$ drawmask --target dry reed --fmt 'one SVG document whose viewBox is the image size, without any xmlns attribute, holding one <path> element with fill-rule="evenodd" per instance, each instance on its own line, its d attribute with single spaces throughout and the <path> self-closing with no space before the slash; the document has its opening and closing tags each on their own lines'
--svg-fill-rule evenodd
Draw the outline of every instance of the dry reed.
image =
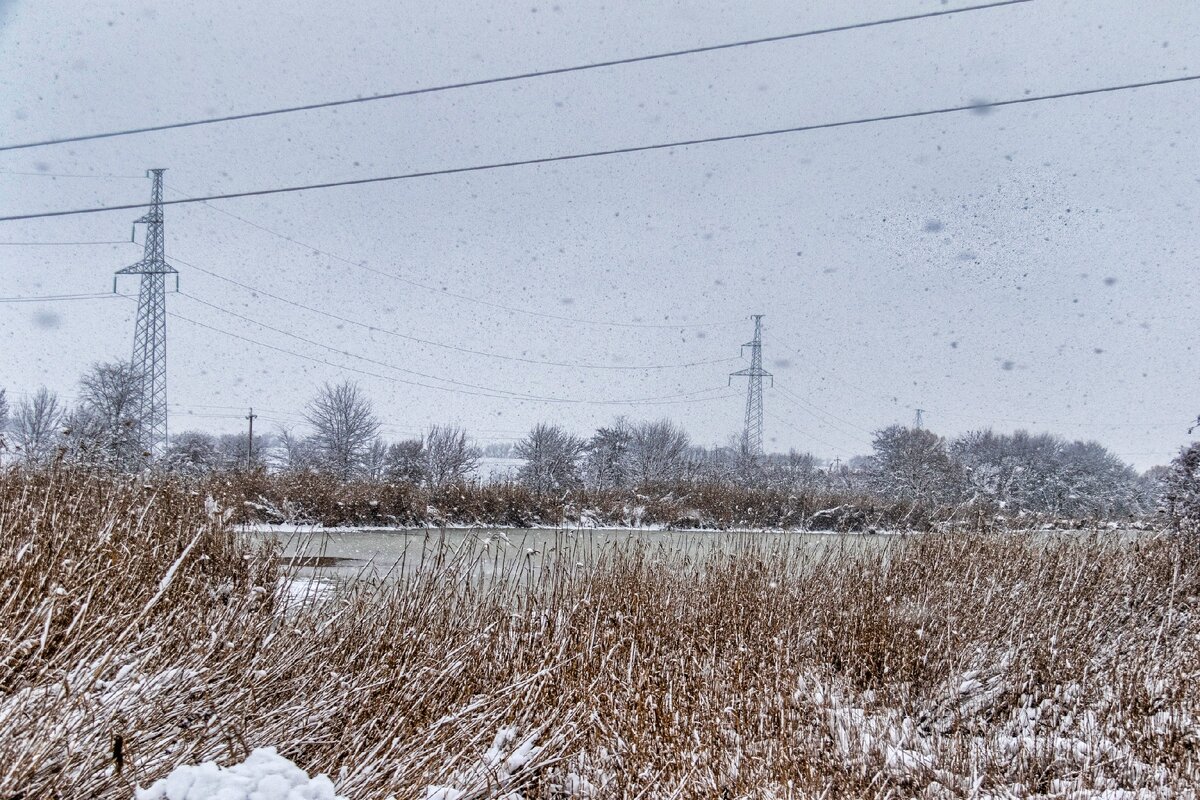
<svg viewBox="0 0 1200 800">
<path fill-rule="evenodd" d="M 1193 796 L 1200 743 L 1200 549 L 1194 541 L 1165 535 L 921 535 L 868 546 L 862 538 L 816 546 L 766 545 L 753 536 L 729 537 L 700 557 L 637 544 L 597 552 L 566 536 L 541 555 L 513 549 L 493 571 L 497 542 L 453 548 L 433 540 L 417 566 L 343 583 L 307 583 L 281 567 L 277 551 L 237 537 L 215 504 L 176 485 L 66 472 L 35 475 L 12 471 L 0 479 L 0 798 L 125 798 L 180 763 L 241 761 L 253 747 L 272 745 L 311 773 L 327 773 L 350 800 L 424 797 L 428 786 L 456 787 L 465 797 L 786 797 L 1131 796 Z"/>
</svg>

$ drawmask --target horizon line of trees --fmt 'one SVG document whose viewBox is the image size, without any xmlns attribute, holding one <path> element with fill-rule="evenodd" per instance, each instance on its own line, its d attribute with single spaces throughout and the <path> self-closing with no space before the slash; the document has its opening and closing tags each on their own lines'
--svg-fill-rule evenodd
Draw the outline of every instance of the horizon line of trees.
<svg viewBox="0 0 1200 800">
<path fill-rule="evenodd" d="M 627 490 L 701 484 L 728 484 L 784 491 L 824 490 L 871 495 L 933 506 L 988 503 L 1006 512 L 1035 512 L 1066 516 L 1133 516 L 1163 507 L 1173 514 L 1189 498 L 1200 498 L 1200 444 L 1184 450 L 1171 466 L 1156 467 L 1142 474 L 1095 441 L 1072 441 L 1050 433 L 974 431 L 949 439 L 926 429 L 894 425 L 874 432 L 871 453 L 832 467 L 806 452 L 753 456 L 738 436 L 718 448 L 696 445 L 682 428 L 669 419 L 634 421 L 620 417 L 583 438 L 556 425 L 541 422 L 513 446 L 489 446 L 489 455 L 514 457 L 522 463 L 506 477 L 542 494 L 592 490 Z M 475 479 L 485 453 L 459 425 L 435 425 L 421 436 L 387 442 L 373 404 L 356 383 L 324 384 L 304 409 L 305 433 L 287 427 L 254 437 L 253 453 L 244 434 L 178 433 L 154 467 L 192 477 L 238 470 L 321 473 L 344 483 L 358 480 L 412 484 L 437 489 Z M 69 407 L 45 387 L 11 406 L 0 388 L 0 448 L 27 465 L 44 466 L 58 461 L 102 466 L 127 471 L 150 467 L 150 457 L 139 445 L 140 378 L 126 361 L 94 364 L 80 380 L 77 403 Z"/>
</svg>

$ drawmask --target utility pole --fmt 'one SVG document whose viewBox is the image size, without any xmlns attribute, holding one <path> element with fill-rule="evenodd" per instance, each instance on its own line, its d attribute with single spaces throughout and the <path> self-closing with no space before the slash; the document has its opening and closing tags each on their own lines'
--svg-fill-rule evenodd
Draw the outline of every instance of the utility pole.
<svg viewBox="0 0 1200 800">
<path fill-rule="evenodd" d="M 918 408 L 915 409 L 914 424 L 915 429 L 920 430 L 923 428 L 923 417 L 924 409 Z"/>
<path fill-rule="evenodd" d="M 773 375 L 762 368 L 761 320 L 764 315 L 751 315 L 754 322 L 754 338 L 741 347 L 751 347 L 751 367 L 730 374 L 729 383 L 736 376 L 749 378 L 745 414 L 743 445 L 751 456 L 761 456 L 763 452 L 763 396 L 762 377 L 771 377 L 773 386 Z"/>
<path fill-rule="evenodd" d="M 253 466 L 253 449 L 254 445 L 253 436 L 253 431 L 254 421 L 257 416 L 253 411 L 251 406 L 247 418 L 249 422 L 248 439 L 248 450 L 246 468 L 248 472 L 252 470 Z"/>
<path fill-rule="evenodd" d="M 117 290 L 117 275 L 140 275 L 139 302 L 131 364 L 139 384 L 139 425 L 138 436 L 142 449 L 153 457 L 161 456 L 166 449 L 168 440 L 166 384 L 166 330 L 165 281 L 167 275 L 175 275 L 175 284 L 178 291 L 178 272 L 165 261 L 162 169 L 150 169 L 147 173 L 153 180 L 152 195 L 149 212 L 134 222 L 146 225 L 143 260 L 114 273 L 113 292 Z"/>
</svg>

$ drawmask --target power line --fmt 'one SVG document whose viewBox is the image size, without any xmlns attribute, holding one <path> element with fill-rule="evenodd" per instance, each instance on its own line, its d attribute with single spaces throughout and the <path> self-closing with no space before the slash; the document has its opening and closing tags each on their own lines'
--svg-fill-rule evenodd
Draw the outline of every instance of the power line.
<svg viewBox="0 0 1200 800">
<path fill-rule="evenodd" d="M 533 317 L 565 322 L 615 328 L 671 329 L 690 328 L 714 328 L 741 324 L 740 320 L 697 323 L 652 323 L 586 319 L 532 310 L 481 299 L 429 285 L 398 274 L 375 268 L 320 248 L 264 226 L 204 201 L 206 208 L 233 218 L 249 226 L 321 255 L 396 281 L 425 290 L 442 297 L 446 296 L 487 307 Z"/>
<path fill-rule="evenodd" d="M 674 364 L 627 365 L 596 364 L 581 362 L 569 362 L 535 359 L 469 348 L 414 336 L 347 317 L 280 296 L 233 279 L 173 256 L 173 261 L 229 283 L 250 292 L 347 324 L 356 326 L 371 332 L 378 332 L 424 345 L 447 349 L 458 352 L 503 360 L 537 365 L 563 367 L 575 369 L 634 371 L 651 371 L 712 365 L 737 360 L 733 358 L 712 359 Z"/>
<path fill-rule="evenodd" d="M 179 292 L 181 296 L 200 304 L 271 331 L 326 350 L 380 366 L 431 380 L 440 381 L 486 392 L 493 392 L 511 396 L 515 398 L 534 401 L 543 401 L 549 398 L 530 395 L 447 379 L 362 356 L 292 333 L 209 302 L 185 292 Z M 414 385 L 426 386 L 427 385 L 418 383 Z"/>
<path fill-rule="evenodd" d="M 706 53 L 868 28 L 1021 4 L 1032 0 L 1001 0 L 996 2 L 830 27 L 774 36 L 757 38 L 644 55 L 527 72 L 504 76 L 465 81 L 422 88 L 381 93 L 364 96 L 178 122 L 98 133 L 69 136 L 24 143 L 0 146 L 0 151 L 6 151 L 156 132 L 329 108 L 504 83 Z"/>
<path fill-rule="evenodd" d="M 577 153 L 514 160 L 462 167 L 455 167 L 384 176 L 340 180 L 168 200 L 164 204 L 175 205 L 290 193 L 469 173 L 653 151 L 698 145 L 719 143 L 901 120 L 996 108 L 1175 84 L 1200 80 L 1199 74 L 1040 95 L 1030 95 L 998 101 L 983 101 L 960 105 L 775 129 L 698 138 Z M 144 204 L 125 204 L 23 214 L 0 217 L 0 222 L 27 220 L 125 210 L 140 209 Z"/>
<path fill-rule="evenodd" d="M 836 371 L 828 371 L 821 373 L 822 378 L 830 377 L 849 388 L 863 397 L 882 401 L 889 404 L 900 403 L 900 398 L 893 396 L 877 395 L 870 391 L 837 375 Z M 792 343 L 779 339 L 780 343 L 784 348 L 799 356 L 803 354 L 801 350 Z M 772 332 L 778 334 L 773 327 Z M 857 427 L 848 422 L 853 427 Z"/>
<path fill-rule="evenodd" d="M 799 404 L 812 414 L 818 413 L 822 415 L 862 433 L 869 435 L 872 432 L 830 412 L 828 412 L 805 399 L 797 393 L 791 390 L 785 385 L 778 385 L 775 387 L 795 402 Z M 836 429 L 838 427 L 827 422 L 825 424 Z M 849 433 L 848 431 L 842 430 L 843 433 Z"/>
<path fill-rule="evenodd" d="M 308 339 L 243 316 L 202 300 L 181 291 L 180 295 L 278 333 L 333 352 L 399 371 L 420 375 L 431 379 L 465 386 L 483 391 L 473 391 L 412 381 L 330 362 L 271 345 L 221 329 L 173 312 L 169 315 L 194 325 L 272 350 L 337 368 L 347 370 L 397 383 L 467 395 L 519 401 L 592 405 L 665 405 L 718 399 L 727 395 L 712 396 L 703 398 L 697 396 L 725 388 L 719 387 L 656 397 L 612 400 L 589 400 L 581 398 L 557 398 L 545 396 L 525 395 L 426 375 L 362 356 Z"/>
<path fill-rule="evenodd" d="M 173 402 L 172 406 L 177 408 L 230 410 L 239 411 L 239 418 L 245 417 L 240 412 L 245 410 L 246 405 L 185 404 L 174 404 Z M 302 416 L 297 413 L 292 411 L 286 411 L 270 408 L 264 408 L 256 406 L 259 410 L 264 411 L 270 414 L 286 416 L 288 415 L 297 416 Z"/>
<path fill-rule="evenodd" d="M 766 415 L 790 428 L 795 432 L 833 449 L 835 451 L 846 451 L 846 448 L 841 447 L 818 437 L 816 435 L 802 429 L 786 419 L 775 414 L 767 410 Z"/>
<path fill-rule="evenodd" d="M 83 174 L 55 173 L 35 171 L 35 172 L 7 170 L 0 170 L 0 174 L 29 177 L 67 178 L 76 179 L 80 178 L 91 179 L 131 179 L 144 180 L 145 175 L 127 175 L 98 173 L 94 174 Z"/>
<path fill-rule="evenodd" d="M 127 240 L 105 240 L 101 241 L 30 241 L 8 242 L 0 242 L 0 246 L 74 246 L 97 245 L 115 245 L 128 243 Z"/>
<path fill-rule="evenodd" d="M 835 420 L 841 419 L 820 409 L 805 401 L 793 392 L 789 391 L 785 387 L 777 386 L 784 394 L 786 398 L 794 402 L 820 425 L 849 438 L 858 443 L 869 443 L 859 433 L 855 433 L 823 418 L 819 413 Z M 869 432 L 843 420 L 841 420 L 845 425 L 868 434 Z"/>
<path fill-rule="evenodd" d="M 171 403 L 171 408 L 185 412 L 187 416 L 245 420 L 246 405 L 186 404 Z M 293 424 L 301 424 L 306 421 L 304 415 L 295 411 L 286 411 L 255 406 L 257 417 L 265 420 Z M 509 437 L 521 438 L 525 434 L 524 430 L 479 428 L 471 426 L 472 432 L 490 436 L 502 434 Z M 408 425 L 385 422 L 381 422 L 379 427 L 415 433 Z M 217 411 L 196 412 L 191 409 L 216 409 Z M 265 411 L 267 414 L 259 414 L 258 411 Z"/>
<path fill-rule="evenodd" d="M 0 297 L 0 303 L 56 302 L 54 301 L 87 300 L 108 299 L 114 297 L 113 293 L 105 292 L 103 293 L 69 294 L 51 295 Z"/>
</svg>

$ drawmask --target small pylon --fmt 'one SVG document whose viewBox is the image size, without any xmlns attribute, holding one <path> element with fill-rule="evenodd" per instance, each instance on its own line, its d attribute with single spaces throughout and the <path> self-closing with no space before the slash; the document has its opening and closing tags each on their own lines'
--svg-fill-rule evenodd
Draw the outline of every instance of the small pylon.
<svg viewBox="0 0 1200 800">
<path fill-rule="evenodd" d="M 773 375 L 762 368 L 761 320 L 764 315 L 751 316 L 755 323 L 753 340 L 742 345 L 751 348 L 751 367 L 730 374 L 730 380 L 736 376 L 744 376 L 749 378 L 745 412 L 744 435 L 743 445 L 749 454 L 756 457 L 763 455 L 763 394 L 762 377 L 771 377 L 773 386 Z"/>
<path fill-rule="evenodd" d="M 167 275 L 175 275 L 176 290 L 178 290 L 178 271 L 165 262 L 162 169 L 150 169 L 147 174 L 153 178 L 152 198 L 149 212 L 134 223 L 146 225 L 143 260 L 118 271 L 114 275 L 140 275 L 139 304 L 131 364 L 140 381 L 139 406 L 139 443 L 152 457 L 161 456 L 166 449 L 168 440 L 166 387 L 166 331 L 165 280 Z M 117 288 L 117 278 L 114 277 L 114 294 Z"/>
</svg>

